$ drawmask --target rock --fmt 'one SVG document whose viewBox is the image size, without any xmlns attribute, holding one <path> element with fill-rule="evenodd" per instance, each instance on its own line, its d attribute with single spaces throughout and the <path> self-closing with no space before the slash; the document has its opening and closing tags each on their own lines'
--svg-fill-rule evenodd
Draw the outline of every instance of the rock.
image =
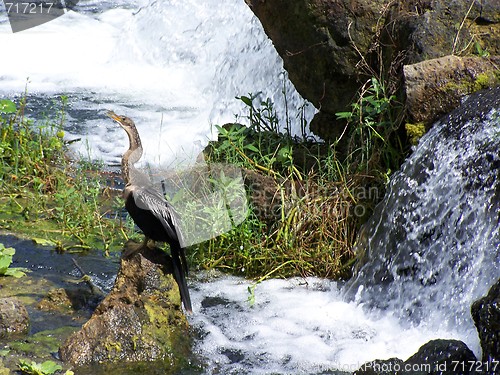
<svg viewBox="0 0 500 375">
<path fill-rule="evenodd" d="M 9 375 L 11 374 L 10 369 L 6 368 L 3 363 L 1 359 L 0 361 L 0 375 Z"/>
<path fill-rule="evenodd" d="M 384 61 L 386 64 L 395 61 L 395 57 L 402 53 L 402 61 L 406 64 L 411 64 L 448 55 L 461 55 L 474 53 L 474 42 L 478 43 L 492 55 L 500 55 L 500 44 L 498 40 L 500 29 L 500 2 L 493 0 L 479 1 L 457 0 L 452 1 L 440 0 L 432 0 L 404 1 L 400 0 L 388 9 L 383 30 L 382 39 L 385 46 L 382 51 L 385 55 Z M 380 3 L 388 4 L 386 0 Z"/>
<path fill-rule="evenodd" d="M 363 364 L 358 370 L 354 372 L 354 375 L 397 375 L 397 370 L 402 368 L 403 362 L 401 359 L 396 358 L 392 358 L 387 360 L 376 360 Z"/>
<path fill-rule="evenodd" d="M 482 351 L 482 362 L 497 363 L 500 361 L 500 278 L 491 288 L 486 296 L 474 302 L 471 308 L 472 316 L 479 334 Z"/>
<path fill-rule="evenodd" d="M 466 344 L 458 340 L 446 340 L 439 339 L 432 340 L 420 347 L 417 353 L 404 362 L 403 369 L 411 370 L 406 374 L 417 375 L 454 375 L 459 373 L 465 375 L 470 373 L 467 364 L 476 362 L 476 358 L 473 352 L 468 348 Z M 465 368 L 458 368 L 458 364 L 465 364 Z"/>
<path fill-rule="evenodd" d="M 346 109 L 359 87 L 357 64 L 361 57 L 353 46 L 364 52 L 368 51 L 378 23 L 380 6 L 377 2 L 351 1 L 300 0 L 296 1 L 282 0 L 267 1 L 255 0 L 247 0 L 247 4 L 260 20 L 266 33 L 272 41 L 283 60 L 290 79 L 303 97 L 308 99 L 318 108 L 330 114 Z"/>
<path fill-rule="evenodd" d="M 475 363 L 476 358 L 471 350 L 462 341 L 454 340 L 444 340 L 439 339 L 432 340 L 425 344 L 413 355 L 404 362 L 400 359 L 396 358 L 392 358 L 387 360 L 376 360 L 363 364 L 358 370 L 353 373 L 356 375 L 447 375 L 445 374 L 453 375 L 458 374 L 465 375 L 469 374 L 469 363 Z M 464 368 L 456 366 L 460 366 L 464 364 Z"/>
<path fill-rule="evenodd" d="M 414 122 L 422 122 L 428 126 L 460 105 L 462 97 L 482 89 L 494 87 L 500 85 L 500 56 L 490 58 L 447 56 L 441 58 L 424 61 L 416 64 L 404 66 L 405 89 L 407 98 L 407 107 L 408 113 Z"/>
<path fill-rule="evenodd" d="M 86 289 L 79 288 L 75 289 L 56 288 L 49 291 L 45 297 L 36 306 L 41 310 L 58 312 L 64 314 L 72 313 L 85 308 L 91 309 L 89 308 L 95 309 L 97 305 L 103 298 L 99 295 L 95 295 Z"/>
<path fill-rule="evenodd" d="M 365 81 L 374 76 L 387 82 L 387 92 L 401 94 L 402 66 L 449 55 L 475 53 L 476 45 L 491 55 L 500 55 L 500 2 L 494 0 L 477 2 L 462 0 L 451 1 L 439 0 L 396 1 L 388 0 L 291 0 L 246 0 L 247 4 L 259 19 L 283 60 L 290 79 L 300 94 L 311 102 L 320 110 L 311 128 L 314 133 L 326 140 L 333 139 L 340 131 L 331 131 L 330 127 L 344 127 L 335 119 L 335 113 L 347 110 Z"/>
<path fill-rule="evenodd" d="M 112 291 L 99 305 L 90 319 L 80 330 L 68 338 L 59 350 L 61 359 L 76 366 L 99 362 L 140 361 L 164 360 L 175 364 L 179 358 L 186 356 L 190 350 L 187 320 L 182 311 L 178 288 L 171 274 L 171 258 L 157 248 L 140 251 L 136 253 L 128 259 L 122 259 L 119 272 Z"/>
<path fill-rule="evenodd" d="M 28 333 L 29 327 L 29 318 L 28 313 L 24 305 L 17 298 L 11 297 L 0 298 L 0 337 L 3 337 L 18 334 L 24 334 Z"/>
</svg>

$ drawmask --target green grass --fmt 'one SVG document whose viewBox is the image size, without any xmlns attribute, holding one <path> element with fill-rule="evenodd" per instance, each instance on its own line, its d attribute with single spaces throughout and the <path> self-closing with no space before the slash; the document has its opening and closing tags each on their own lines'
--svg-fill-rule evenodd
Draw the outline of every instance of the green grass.
<svg viewBox="0 0 500 375">
<path fill-rule="evenodd" d="M 288 115 L 281 131 L 273 104 L 268 100 L 258 102 L 255 96 L 250 95 L 239 98 L 248 111 L 247 116 L 237 119 L 240 123 L 217 126 L 218 140 L 210 143 L 204 152 L 207 162 L 233 166 L 242 169 L 250 210 L 245 220 L 228 232 L 188 248 L 191 267 L 202 269 L 217 269 L 261 280 L 268 277 L 315 276 L 342 279 L 350 277 L 351 267 L 355 260 L 353 248 L 358 230 L 382 197 L 389 174 L 398 168 L 405 154 L 405 141 L 399 135 L 398 107 L 394 97 L 387 94 L 382 84 L 374 79 L 361 90 L 359 97 L 348 112 L 338 113 L 339 126 L 347 126 L 342 138 L 330 144 L 312 142 L 305 134 L 306 124 L 300 107 L 296 117 Z M 27 104 L 24 99 L 17 105 L 6 99 L 0 102 L 0 227 L 54 246 L 59 250 L 101 249 L 105 254 L 113 250 L 121 250 L 123 242 L 130 238 L 141 239 L 129 217 L 124 221 L 119 213 L 123 206 L 121 197 L 109 190 L 99 164 L 87 161 L 69 159 L 63 131 L 65 98 L 61 98 L 57 119 L 37 124 L 23 116 Z M 290 131 L 292 121 L 297 121 L 303 133 L 302 137 L 291 136 Z M 189 202 L 189 196 L 181 195 L 173 198 Z"/>
<path fill-rule="evenodd" d="M 349 278 L 355 258 L 353 248 L 357 232 L 383 195 L 390 173 L 398 168 L 404 157 L 404 143 L 397 134 L 400 123 L 394 119 L 398 110 L 394 97 L 386 94 L 383 86 L 375 79 L 363 89 L 357 102 L 352 105 L 351 111 L 338 114 L 339 126 L 347 123 L 344 138 L 330 144 L 313 143 L 306 137 L 294 137 L 289 133 L 290 123 L 286 124 L 284 133 L 280 133 L 278 121 L 272 105 L 268 100 L 259 102 L 251 95 L 239 98 L 248 109 L 248 115 L 240 121 L 247 124 L 229 124 L 222 127 L 217 126 L 218 139 L 206 148 L 206 159 L 210 162 L 231 164 L 241 167 L 245 176 L 251 211 L 246 221 L 231 231 L 191 249 L 193 260 L 204 268 L 217 268 L 254 278 L 268 277 L 317 276 L 332 278 Z M 304 120 L 298 116 L 302 129 Z"/>
<path fill-rule="evenodd" d="M 104 188 L 103 178 L 98 169 L 88 163 L 79 163 L 69 159 L 63 131 L 60 127 L 61 119 L 57 119 L 52 123 L 37 124 L 24 116 L 27 103 L 24 97 L 17 106 L 9 100 L 0 101 L 0 212 L 0 225 L 3 229 L 32 238 L 40 238 L 50 240 L 60 250 L 84 250 L 92 248 L 99 248 L 106 252 L 113 248 L 118 248 L 123 239 L 118 221 L 106 219 L 107 209 L 110 213 L 112 198 L 108 190 Z M 62 109 L 58 116 L 64 116 Z M 64 108 L 64 98 L 60 105 Z"/>
</svg>

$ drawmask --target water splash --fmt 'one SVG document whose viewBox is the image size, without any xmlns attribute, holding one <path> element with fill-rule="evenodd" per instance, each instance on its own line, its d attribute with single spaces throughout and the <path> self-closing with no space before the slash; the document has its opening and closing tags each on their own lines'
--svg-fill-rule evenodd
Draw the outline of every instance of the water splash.
<svg viewBox="0 0 500 375">
<path fill-rule="evenodd" d="M 201 336 L 196 345 L 197 354 L 206 362 L 206 373 L 249 374 L 292 373 L 305 374 L 354 372 L 366 361 L 396 357 L 405 360 L 431 339 L 461 339 L 480 357 L 480 350 L 477 334 L 470 317 L 470 304 L 485 293 L 500 274 L 500 243 L 499 222 L 500 184 L 498 180 L 500 168 L 500 88 L 469 98 L 460 108 L 436 124 L 422 140 L 402 169 L 392 180 L 387 195 L 365 227 L 359 247 L 366 249 L 356 278 L 343 287 L 332 281 L 314 279 L 268 280 L 256 286 L 254 304 L 249 303 L 247 289 L 253 287 L 251 282 L 233 277 L 213 278 L 193 284 L 192 291 L 195 314 L 189 319 Z"/>
<path fill-rule="evenodd" d="M 5 50 L 11 51 L 9 58 L 2 61 L 2 69 L 0 95 L 9 97 L 23 92 L 29 76 L 28 90 L 40 104 L 38 112 L 28 113 L 34 117 L 41 117 L 53 98 L 58 95 L 68 95 L 66 132 L 69 138 L 83 137 L 87 142 L 78 143 L 77 152 L 94 159 L 101 159 L 107 163 L 116 163 L 126 146 L 126 139 L 119 136 L 120 131 L 104 118 L 104 110 L 110 110 L 132 117 L 139 128 L 145 149 L 144 160 L 156 166 L 170 167 L 175 163 L 189 162 L 195 159 L 202 147 L 215 136 L 211 124 L 224 124 L 246 115 L 246 107 L 234 97 L 261 92 L 260 97 L 273 100 L 283 123 L 301 113 L 298 109 L 304 102 L 284 73 L 282 61 L 258 21 L 245 3 L 239 0 L 207 1 L 184 0 L 135 1 L 114 0 L 104 2 L 80 1 L 74 10 L 51 22 L 23 32 L 12 34 L 8 23 L 0 23 L 0 43 Z M 309 121 L 316 110 L 310 104 L 304 114 Z M 291 127 L 294 133 L 300 133 L 299 126 Z"/>
<path fill-rule="evenodd" d="M 470 314 L 470 307 L 473 301 L 484 295 L 500 275 L 500 234 L 499 217 L 500 195 L 500 154 L 500 88 L 469 97 L 458 109 L 437 123 L 422 139 L 414 152 L 391 182 L 386 196 L 365 226 L 358 249 L 362 258 L 357 275 L 349 285 L 345 294 L 368 306 L 390 311 L 412 324 L 425 324 L 438 327 L 458 328 L 464 332 L 468 344 L 478 352 L 478 339 Z"/>
</svg>

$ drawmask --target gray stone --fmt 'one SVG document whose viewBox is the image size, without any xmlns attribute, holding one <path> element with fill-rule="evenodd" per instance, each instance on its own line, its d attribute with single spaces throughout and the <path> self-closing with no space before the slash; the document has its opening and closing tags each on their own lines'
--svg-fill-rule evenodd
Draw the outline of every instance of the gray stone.
<svg viewBox="0 0 500 375">
<path fill-rule="evenodd" d="M 490 364 L 497 363 L 497 370 L 500 371 L 500 364 L 498 364 L 500 360 L 500 278 L 491 288 L 486 296 L 473 303 L 471 310 L 472 316 L 479 334 L 482 351 L 482 362 L 489 362 Z"/>
<path fill-rule="evenodd" d="M 476 43 L 492 56 L 500 54 L 500 1 L 434 0 L 395 1 L 391 0 L 245 0 L 259 19 L 283 60 L 290 79 L 302 96 L 310 101 L 320 110 L 316 120 L 311 125 L 311 131 L 325 139 L 334 140 L 341 130 L 331 131 L 331 127 L 343 128 L 343 123 L 335 120 L 335 113 L 350 110 L 350 104 L 355 101 L 359 91 L 372 76 L 386 82 L 387 93 L 403 98 L 402 85 L 402 66 L 450 55 L 461 55 L 475 53 Z"/>
<path fill-rule="evenodd" d="M 29 327 L 29 318 L 28 313 L 24 305 L 17 298 L 11 297 L 0 298 L 0 337 L 3 337 L 16 334 L 24 334 L 28 333 Z"/>
<path fill-rule="evenodd" d="M 130 362 L 163 360 L 175 365 L 180 358 L 187 356 L 190 351 L 190 344 L 187 320 L 182 311 L 178 288 L 171 272 L 171 259 L 162 250 L 149 248 L 136 253 L 129 258 L 121 260 L 120 269 L 112 291 L 99 305 L 92 316 L 79 331 L 70 336 L 59 350 L 61 359 L 76 366 L 81 366 L 93 363 L 116 362 L 120 361 Z"/>
</svg>

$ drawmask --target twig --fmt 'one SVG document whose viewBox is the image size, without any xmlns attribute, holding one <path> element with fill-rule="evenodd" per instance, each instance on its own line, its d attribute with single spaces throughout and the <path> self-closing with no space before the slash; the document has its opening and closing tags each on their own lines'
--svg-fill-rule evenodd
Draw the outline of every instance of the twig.
<svg viewBox="0 0 500 375">
<path fill-rule="evenodd" d="M 82 275 L 81 280 L 85 282 L 89 287 L 91 291 L 92 294 L 97 295 L 104 295 L 104 292 L 97 286 L 93 283 L 89 275 L 88 276 L 72 256 L 72 258 L 71 259 L 78 270 L 81 274 Z"/>
<path fill-rule="evenodd" d="M 454 41 L 453 48 L 451 54 L 454 55 L 455 55 L 456 50 L 458 41 L 459 41 L 461 31 L 463 27 L 465 22 L 469 15 L 475 2 L 475 0 L 472 0 L 468 10 L 463 19 L 456 34 Z"/>
</svg>

